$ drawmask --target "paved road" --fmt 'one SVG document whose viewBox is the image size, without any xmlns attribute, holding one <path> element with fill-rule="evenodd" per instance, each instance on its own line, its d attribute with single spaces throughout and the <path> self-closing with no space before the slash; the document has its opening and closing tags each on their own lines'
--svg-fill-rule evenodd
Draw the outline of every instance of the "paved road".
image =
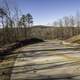
<svg viewBox="0 0 80 80">
<path fill-rule="evenodd" d="M 18 55 L 14 64 L 14 66 L 12 70 L 11 78 L 9 79 L 14 80 L 35 80 L 39 79 L 40 80 L 45 80 L 43 79 L 48 80 L 80 80 L 80 51 L 75 49 L 74 48 L 74 47 L 69 46 L 69 47 L 66 45 L 60 44 L 60 42 L 52 41 L 47 41 L 47 42 L 35 44 L 27 46 L 24 47 L 14 52 L 18 54 Z"/>
</svg>

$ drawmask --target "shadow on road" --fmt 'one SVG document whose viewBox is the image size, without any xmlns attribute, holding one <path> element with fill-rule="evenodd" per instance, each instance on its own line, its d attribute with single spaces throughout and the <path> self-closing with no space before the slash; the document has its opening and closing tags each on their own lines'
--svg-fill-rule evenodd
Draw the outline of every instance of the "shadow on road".
<svg viewBox="0 0 80 80">
<path fill-rule="evenodd" d="M 17 43 L 12 44 L 7 47 L 2 49 L 1 51 L 0 49 L 0 60 L 3 56 L 10 55 L 13 50 L 20 48 L 24 46 L 37 43 L 44 42 L 43 40 L 37 38 L 33 38 L 31 39 L 27 39 L 19 41 L 15 42 Z"/>
</svg>

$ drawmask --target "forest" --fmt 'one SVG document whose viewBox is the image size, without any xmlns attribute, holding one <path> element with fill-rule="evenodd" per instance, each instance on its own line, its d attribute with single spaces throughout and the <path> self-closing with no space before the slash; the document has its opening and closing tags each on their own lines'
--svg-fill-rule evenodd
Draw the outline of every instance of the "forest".
<svg viewBox="0 0 80 80">
<path fill-rule="evenodd" d="M 48 39 L 47 40 L 57 39 L 64 40 L 76 35 L 79 35 L 80 33 L 80 15 L 79 11 L 77 12 L 75 16 L 66 16 L 61 19 L 58 20 L 53 22 L 51 26 L 39 25 L 34 25 L 34 15 L 33 17 L 31 13 L 26 13 L 28 14 L 21 13 L 21 11 L 16 5 L 16 7 L 14 6 L 12 11 L 7 1 L 4 1 L 3 4 L 5 5 L 0 6 L 0 46 L 12 43 L 16 43 L 14 42 L 27 39 L 29 39 L 34 37 L 39 38 L 44 40 Z"/>
</svg>

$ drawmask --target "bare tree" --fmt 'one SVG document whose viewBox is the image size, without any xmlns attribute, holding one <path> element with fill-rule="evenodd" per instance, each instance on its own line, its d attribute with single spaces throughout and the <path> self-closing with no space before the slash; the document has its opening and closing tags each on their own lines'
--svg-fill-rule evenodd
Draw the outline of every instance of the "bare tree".
<svg viewBox="0 0 80 80">
<path fill-rule="evenodd" d="M 56 21 L 55 20 L 53 24 L 54 28 L 54 35 L 55 33 L 54 37 L 57 38 L 58 38 L 58 27 L 57 29 L 58 25 L 58 22 Z"/>
<path fill-rule="evenodd" d="M 60 18 L 59 21 L 58 25 L 59 23 L 59 29 L 61 29 L 57 32 L 59 32 L 60 39 L 63 39 L 64 37 L 64 33 L 63 26 L 63 22 Z"/>
<path fill-rule="evenodd" d="M 64 34 L 65 38 L 71 37 L 70 36 L 70 27 L 69 29 L 70 26 L 69 17 L 66 16 L 64 17 L 63 18 L 64 30 Z"/>
<path fill-rule="evenodd" d="M 63 19 L 64 21 L 64 25 L 65 27 L 69 27 L 69 17 L 65 16 Z"/>
<path fill-rule="evenodd" d="M 74 36 L 75 34 L 74 32 L 75 28 L 74 30 L 75 25 L 75 21 L 73 16 L 70 16 L 70 22 L 71 32 L 71 36 Z"/>
</svg>

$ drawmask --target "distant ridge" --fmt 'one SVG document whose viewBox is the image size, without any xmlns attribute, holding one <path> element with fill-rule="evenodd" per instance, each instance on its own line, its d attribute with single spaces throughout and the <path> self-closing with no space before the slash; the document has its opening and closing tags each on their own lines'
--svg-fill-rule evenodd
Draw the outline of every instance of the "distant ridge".
<svg viewBox="0 0 80 80">
<path fill-rule="evenodd" d="M 53 28 L 55 26 L 43 25 L 35 25 L 31 27 L 44 27 L 44 28 L 48 27 L 52 27 Z"/>
</svg>

